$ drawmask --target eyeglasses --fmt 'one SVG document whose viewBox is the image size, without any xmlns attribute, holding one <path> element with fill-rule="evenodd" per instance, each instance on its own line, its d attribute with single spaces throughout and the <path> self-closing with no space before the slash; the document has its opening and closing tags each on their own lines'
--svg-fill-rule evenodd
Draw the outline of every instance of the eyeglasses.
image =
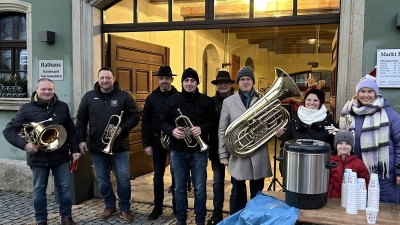
<svg viewBox="0 0 400 225">
<path fill-rule="evenodd" d="M 253 80 L 250 78 L 240 78 L 239 81 L 242 82 L 249 82 Z"/>
</svg>

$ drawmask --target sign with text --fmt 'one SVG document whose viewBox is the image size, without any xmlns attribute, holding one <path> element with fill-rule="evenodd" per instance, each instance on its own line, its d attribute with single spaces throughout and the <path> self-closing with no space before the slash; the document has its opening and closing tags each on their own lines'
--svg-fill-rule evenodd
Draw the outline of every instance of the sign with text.
<svg viewBox="0 0 400 225">
<path fill-rule="evenodd" d="M 48 78 L 52 80 L 63 80 L 63 60 L 39 60 L 39 78 Z"/>
<path fill-rule="evenodd" d="M 376 73 L 377 83 L 379 87 L 388 88 L 395 88 L 400 87 L 400 49 L 377 49 L 377 69 Z"/>
</svg>

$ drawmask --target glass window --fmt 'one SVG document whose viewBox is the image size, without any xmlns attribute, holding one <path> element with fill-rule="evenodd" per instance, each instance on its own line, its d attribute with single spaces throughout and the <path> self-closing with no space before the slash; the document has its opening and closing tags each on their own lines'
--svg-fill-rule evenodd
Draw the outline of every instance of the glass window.
<svg viewBox="0 0 400 225">
<path fill-rule="evenodd" d="M 25 14 L 4 14 L 0 16 L 0 83 L 0 98 L 22 98 L 28 96 L 27 89 L 27 66 L 28 62 L 26 44 L 26 29 Z"/>
<path fill-rule="evenodd" d="M 235 0 L 215 0 L 214 11 L 214 17 L 216 20 L 221 19 L 228 19 L 245 18 L 249 18 L 249 13 L 250 9 L 249 4 L 250 0 L 243 0 L 239 1 Z"/>
<path fill-rule="evenodd" d="M 200 20 L 204 20 L 205 18 L 205 1 L 207 0 L 198 0 L 192 1 L 176 0 L 174 1 L 173 2 L 173 21 L 187 21 Z"/>
<path fill-rule="evenodd" d="M 330 0 L 324 1 L 316 0 L 312 1 L 308 0 L 298 0 L 297 14 L 300 15 L 321 14 L 339 13 L 340 4 L 340 0 Z"/>
<path fill-rule="evenodd" d="M 138 1 L 138 22 L 140 23 L 157 22 L 168 22 L 168 0 L 150 0 L 148 1 Z"/>
<path fill-rule="evenodd" d="M 293 14 L 293 0 L 282 0 L 278 1 L 270 0 L 254 0 L 254 16 L 255 18 L 260 17 L 273 17 L 288 16 L 292 16 Z"/>
<path fill-rule="evenodd" d="M 124 1 L 120 1 L 114 5 L 103 12 L 104 18 L 104 24 L 114 24 L 133 23 L 134 13 L 133 0 L 122 0 Z"/>
</svg>

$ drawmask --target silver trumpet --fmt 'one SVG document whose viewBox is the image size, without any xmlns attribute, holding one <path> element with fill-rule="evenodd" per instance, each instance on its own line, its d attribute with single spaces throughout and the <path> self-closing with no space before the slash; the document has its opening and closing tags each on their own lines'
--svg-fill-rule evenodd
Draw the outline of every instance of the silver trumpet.
<svg viewBox="0 0 400 225">
<path fill-rule="evenodd" d="M 181 113 L 180 109 L 179 108 L 177 109 L 181 115 L 176 118 L 175 123 L 176 126 L 179 127 L 178 123 L 181 118 L 184 121 L 185 125 L 185 126 L 181 128 L 181 131 L 183 131 L 185 135 L 185 137 L 184 139 L 188 147 L 192 148 L 197 146 L 198 143 L 200 146 L 200 151 L 202 152 L 208 149 L 209 147 L 202 139 L 200 136 L 194 136 L 190 130 L 190 129 L 194 127 L 189 118 L 185 116 Z"/>
<path fill-rule="evenodd" d="M 122 120 L 122 114 L 125 112 L 123 111 L 122 110 L 120 115 L 112 115 L 109 119 L 108 123 L 103 134 L 102 138 L 102 142 L 107 145 L 107 146 L 101 151 L 107 154 L 113 155 L 112 149 L 116 136 L 118 129 Z"/>
</svg>

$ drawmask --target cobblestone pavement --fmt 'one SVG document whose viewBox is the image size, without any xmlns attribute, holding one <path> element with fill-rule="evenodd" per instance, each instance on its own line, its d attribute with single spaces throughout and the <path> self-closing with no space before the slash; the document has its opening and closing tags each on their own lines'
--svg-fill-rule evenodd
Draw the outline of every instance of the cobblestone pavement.
<svg viewBox="0 0 400 225">
<path fill-rule="evenodd" d="M 26 193 L 22 193 L 0 192 L 0 210 L 2 213 L 0 220 L 0 224 L 4 225 L 7 224 L 24 224 L 31 225 L 35 224 L 34 211 L 32 198 L 32 194 Z M 81 225 L 85 224 L 126 224 L 120 217 L 118 213 L 114 215 L 108 221 L 100 221 L 98 217 L 102 212 L 104 207 L 102 200 L 94 198 L 72 206 L 73 218 L 76 223 Z M 154 221 L 148 221 L 147 218 L 154 206 L 150 203 L 132 202 L 131 209 L 134 220 L 132 224 L 146 224 L 151 225 L 172 224 L 176 223 L 175 217 L 172 213 L 172 207 L 164 207 L 163 215 Z M 58 209 L 58 205 L 55 201 L 54 195 L 48 195 L 48 225 L 61 224 Z M 193 209 L 189 209 L 187 222 L 190 224 L 195 224 L 194 219 L 194 214 Z M 209 211 L 207 217 L 211 215 Z M 225 217 L 229 216 L 225 212 Z"/>
</svg>

